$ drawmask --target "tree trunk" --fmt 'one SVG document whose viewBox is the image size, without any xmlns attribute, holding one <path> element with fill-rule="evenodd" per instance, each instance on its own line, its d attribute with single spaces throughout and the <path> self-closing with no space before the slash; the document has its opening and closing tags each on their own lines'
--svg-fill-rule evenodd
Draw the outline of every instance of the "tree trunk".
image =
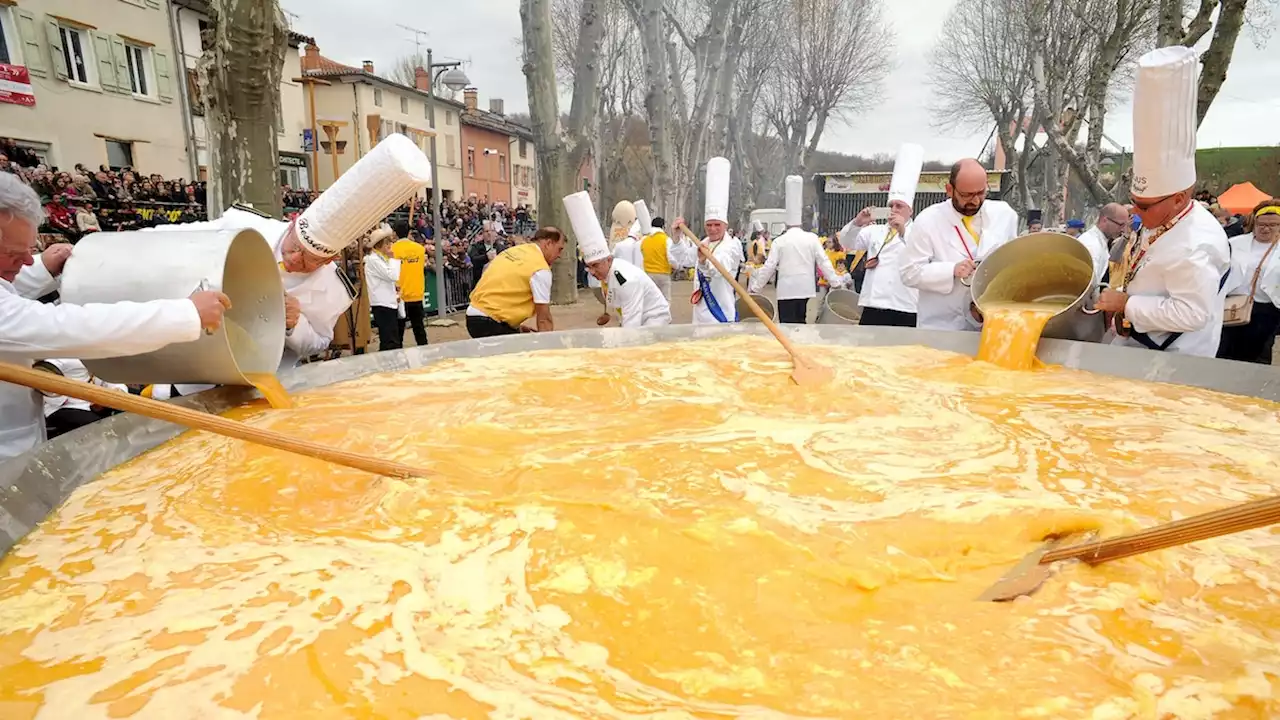
<svg viewBox="0 0 1280 720">
<path fill-rule="evenodd" d="M 1197 127 L 1204 120 L 1226 77 L 1236 43 L 1244 23 L 1247 0 L 1221 0 L 1217 20 L 1209 47 L 1201 58 L 1202 66 L 1199 80 L 1197 114 Z"/>
<path fill-rule="evenodd" d="M 200 58 L 197 74 L 206 105 L 205 112 L 209 142 L 208 192 L 208 217 L 215 218 L 234 203 L 243 203 L 276 217 L 282 214 L 282 197 L 278 171 L 277 131 L 281 99 L 280 91 L 288 34 L 285 18 L 275 0 L 215 0 L 210 6 L 214 27 L 212 48 Z"/>
<path fill-rule="evenodd" d="M 570 193 L 566 179 L 571 169 L 565 166 L 565 148 L 561 136 L 551 30 L 551 0 L 522 0 L 520 8 L 523 33 L 524 72 L 537 154 L 538 191 L 538 215 L 542 226 L 552 225 L 565 231 L 568 241 L 562 255 L 553 265 L 552 301 L 558 305 L 575 302 L 577 291 L 577 240 L 565 221 L 562 198 Z"/>
</svg>

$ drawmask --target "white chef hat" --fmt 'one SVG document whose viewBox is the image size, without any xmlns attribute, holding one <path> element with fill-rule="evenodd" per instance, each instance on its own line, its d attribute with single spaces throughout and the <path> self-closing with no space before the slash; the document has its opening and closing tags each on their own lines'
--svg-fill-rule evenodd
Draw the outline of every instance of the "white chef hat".
<svg viewBox="0 0 1280 720">
<path fill-rule="evenodd" d="M 784 181 L 785 195 L 785 223 L 787 227 L 798 227 L 802 224 L 803 204 L 803 180 L 801 176 L 795 175 L 787 175 Z"/>
<path fill-rule="evenodd" d="M 900 146 L 896 159 L 888 196 L 889 201 L 898 200 L 912 206 L 923 164 L 924 150 L 921 145 L 909 143 L 905 143 Z"/>
<path fill-rule="evenodd" d="M 383 140 L 339 178 L 308 207 L 297 221 L 296 231 L 302 245 L 308 252 L 321 257 L 329 257 L 337 254 L 431 182 L 430 161 L 413 142 L 403 135 L 396 133 Z"/>
<path fill-rule="evenodd" d="M 714 157 L 708 161 L 706 169 L 705 203 L 704 220 L 709 221 L 716 220 L 727 223 L 729 199 L 731 166 L 728 160 L 722 157 Z"/>
<path fill-rule="evenodd" d="M 1195 154 L 1196 146 L 1197 77 L 1198 61 L 1194 50 L 1181 46 L 1158 48 L 1139 58 L 1134 100 L 1133 122 L 1134 144 L 1132 191 L 1137 196 L 1150 198 L 1165 197 L 1194 186 L 1196 182 Z"/>
<path fill-rule="evenodd" d="M 580 191 L 563 198 L 563 202 L 585 263 L 589 263 L 604 259 L 610 255 L 609 247 L 597 218 L 590 195 L 587 191 Z"/>
<path fill-rule="evenodd" d="M 645 234 L 649 233 L 652 227 L 652 217 L 644 200 L 637 200 L 633 203 L 639 225 L 640 231 Z"/>
</svg>

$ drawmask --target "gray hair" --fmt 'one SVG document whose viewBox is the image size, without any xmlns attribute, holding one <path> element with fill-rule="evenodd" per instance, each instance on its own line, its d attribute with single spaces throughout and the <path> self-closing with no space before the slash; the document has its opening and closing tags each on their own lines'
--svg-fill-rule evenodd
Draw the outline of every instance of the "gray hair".
<svg viewBox="0 0 1280 720">
<path fill-rule="evenodd" d="M 0 214 L 5 214 L 25 220 L 38 228 L 44 220 L 45 215 L 41 201 L 37 193 L 29 186 L 23 182 L 16 176 L 7 172 L 0 172 Z"/>
</svg>

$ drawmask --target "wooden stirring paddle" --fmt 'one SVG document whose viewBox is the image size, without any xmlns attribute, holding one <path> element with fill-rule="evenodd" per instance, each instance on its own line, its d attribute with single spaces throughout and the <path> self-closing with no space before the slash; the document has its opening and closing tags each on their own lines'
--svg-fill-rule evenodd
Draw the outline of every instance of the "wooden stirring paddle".
<svg viewBox="0 0 1280 720">
<path fill-rule="evenodd" d="M 985 601 L 1007 601 L 1034 592 L 1049 577 L 1051 564 L 1062 560 L 1077 559 L 1092 565 L 1261 527 L 1280 522 L 1280 496 L 1253 501 L 1156 526 L 1136 533 L 1063 547 L 1066 538 L 1054 538 L 1025 558 L 1022 562 L 978 598 Z"/>
<path fill-rule="evenodd" d="M 768 329 L 793 359 L 793 371 L 790 378 L 799 386 L 809 386 L 829 383 L 834 377 L 834 372 L 829 368 L 813 361 L 803 354 L 797 351 L 775 322 L 763 311 L 750 295 L 724 267 L 715 258 L 713 254 L 686 225 L 681 225 L 681 229 L 717 271 L 727 280 L 753 313 Z"/>
<path fill-rule="evenodd" d="M 0 362 L 0 381 L 24 386 L 44 392 L 72 397 L 95 404 L 233 438 L 300 455 L 324 460 L 342 466 L 386 476 L 402 478 L 428 476 L 425 471 L 395 462 L 350 453 L 210 414 L 126 393 L 92 384 L 71 380 L 57 375 Z"/>
</svg>

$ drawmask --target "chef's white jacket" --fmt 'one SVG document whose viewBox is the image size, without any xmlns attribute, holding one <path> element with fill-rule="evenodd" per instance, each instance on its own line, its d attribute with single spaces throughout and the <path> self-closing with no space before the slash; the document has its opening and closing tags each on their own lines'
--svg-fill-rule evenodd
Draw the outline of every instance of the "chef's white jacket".
<svg viewBox="0 0 1280 720">
<path fill-rule="evenodd" d="M 736 294 L 731 284 L 698 252 L 697 272 L 708 278 L 709 286 L 727 322 L 735 322 L 736 314 Z M 713 245 L 711 249 L 712 254 L 731 276 L 736 276 L 744 259 L 741 242 L 736 238 L 726 233 L 721 241 Z M 707 300 L 703 298 L 693 306 L 692 319 L 693 324 L 713 324 L 719 322 L 707 307 Z M 695 289 L 700 286 L 695 279 Z"/>
<path fill-rule="evenodd" d="M 618 242 L 612 250 L 612 254 L 613 258 L 622 260 L 634 266 L 643 268 L 644 264 L 643 255 L 641 249 L 640 243 L 635 237 L 627 237 Z"/>
<path fill-rule="evenodd" d="M 751 275 L 751 292 L 758 292 L 777 274 L 777 300 L 810 299 L 817 295 L 817 284 L 816 273 L 820 271 L 832 287 L 841 287 L 849 276 L 840 276 L 832 265 L 818 236 L 793 226 L 772 242 L 764 267 Z"/>
<path fill-rule="evenodd" d="M 1223 304 L 1228 288 L 1222 285 L 1223 275 L 1229 271 L 1230 251 L 1225 231 L 1213 215 L 1196 202 L 1186 217 L 1151 244 L 1146 256 L 1139 262 L 1136 248 L 1130 262 L 1138 262 L 1136 274 L 1125 289 L 1129 296 L 1124 314 L 1134 330 L 1145 333 L 1157 345 L 1162 345 L 1172 332 L 1182 333 L 1165 351 L 1174 353 L 1215 358 L 1220 340 L 1224 310 Z M 1111 344 L 1145 347 L 1134 338 L 1117 336 Z"/>
<path fill-rule="evenodd" d="M 878 258 L 878 265 L 874 268 L 866 270 L 859 299 L 859 306 L 864 307 L 898 311 L 908 313 L 916 313 L 919 294 L 917 289 L 903 285 L 900 269 L 905 246 L 904 238 L 894 233 L 893 237 L 889 237 L 890 226 L 886 225 L 868 225 L 861 229 L 845 248 L 849 252 L 864 251 L 867 259 Z M 905 231 L 910 232 L 911 223 L 907 223 Z"/>
<path fill-rule="evenodd" d="M 1092 260 L 1093 270 L 1092 287 L 1097 288 L 1101 283 L 1102 279 L 1108 268 L 1110 253 L 1109 241 L 1096 224 L 1076 238 L 1089 252 Z"/>
<path fill-rule="evenodd" d="M 908 232 L 901 262 L 900 273 L 903 284 L 918 290 L 917 328 L 926 329 L 957 330 L 976 330 L 981 326 L 970 314 L 971 289 L 953 275 L 956 264 L 971 257 L 976 262 L 980 262 L 996 249 L 1016 236 L 1019 219 L 1017 214 L 1006 202 L 987 200 L 972 220 L 973 229 L 980 239 L 977 243 L 966 230 L 961 214 L 955 211 L 949 199 L 926 208 L 917 216 Z"/>
<path fill-rule="evenodd" d="M 92 304 L 83 306 L 44 304 L 22 296 L 14 284 L 0 279 L 0 361 L 28 367 L 37 359 L 70 357 L 93 359 L 144 354 L 175 343 L 198 340 L 202 333 L 200 318 L 194 304 L 188 299 L 160 300 L 143 303 Z M 0 458 L 12 457 L 31 449 L 46 438 L 42 397 L 36 390 L 0 382 Z M 56 284 L 37 255 L 35 266 L 25 269 L 17 279 L 24 288 L 52 286 Z"/>
<path fill-rule="evenodd" d="M 45 361 L 58 369 L 64 378 L 128 393 L 128 385 L 107 382 L 95 377 L 81 361 L 74 359 L 46 359 Z M 43 405 L 45 418 L 57 411 L 65 408 L 87 410 L 92 410 L 91 404 L 87 401 L 62 395 L 45 395 Z"/>
<path fill-rule="evenodd" d="M 1255 272 L 1265 256 L 1266 261 L 1253 294 L 1255 301 L 1273 304 L 1280 303 L 1280 245 L 1267 254 L 1267 250 L 1273 245 L 1256 242 L 1253 234 L 1249 233 L 1230 238 L 1232 274 L 1228 284 L 1228 295 L 1244 295 L 1249 293 Z"/>
<path fill-rule="evenodd" d="M 606 293 L 606 309 L 609 314 L 618 318 L 622 327 L 665 326 L 671 323 L 670 305 L 660 289 L 642 268 L 626 260 L 615 257 L 605 283 Z"/>
<path fill-rule="evenodd" d="M 364 266 L 365 281 L 368 289 L 371 306 L 394 309 L 398 308 L 400 300 L 397 286 L 400 273 L 400 262 L 392 258 L 386 258 L 375 251 L 368 254 L 365 259 Z"/>
</svg>

